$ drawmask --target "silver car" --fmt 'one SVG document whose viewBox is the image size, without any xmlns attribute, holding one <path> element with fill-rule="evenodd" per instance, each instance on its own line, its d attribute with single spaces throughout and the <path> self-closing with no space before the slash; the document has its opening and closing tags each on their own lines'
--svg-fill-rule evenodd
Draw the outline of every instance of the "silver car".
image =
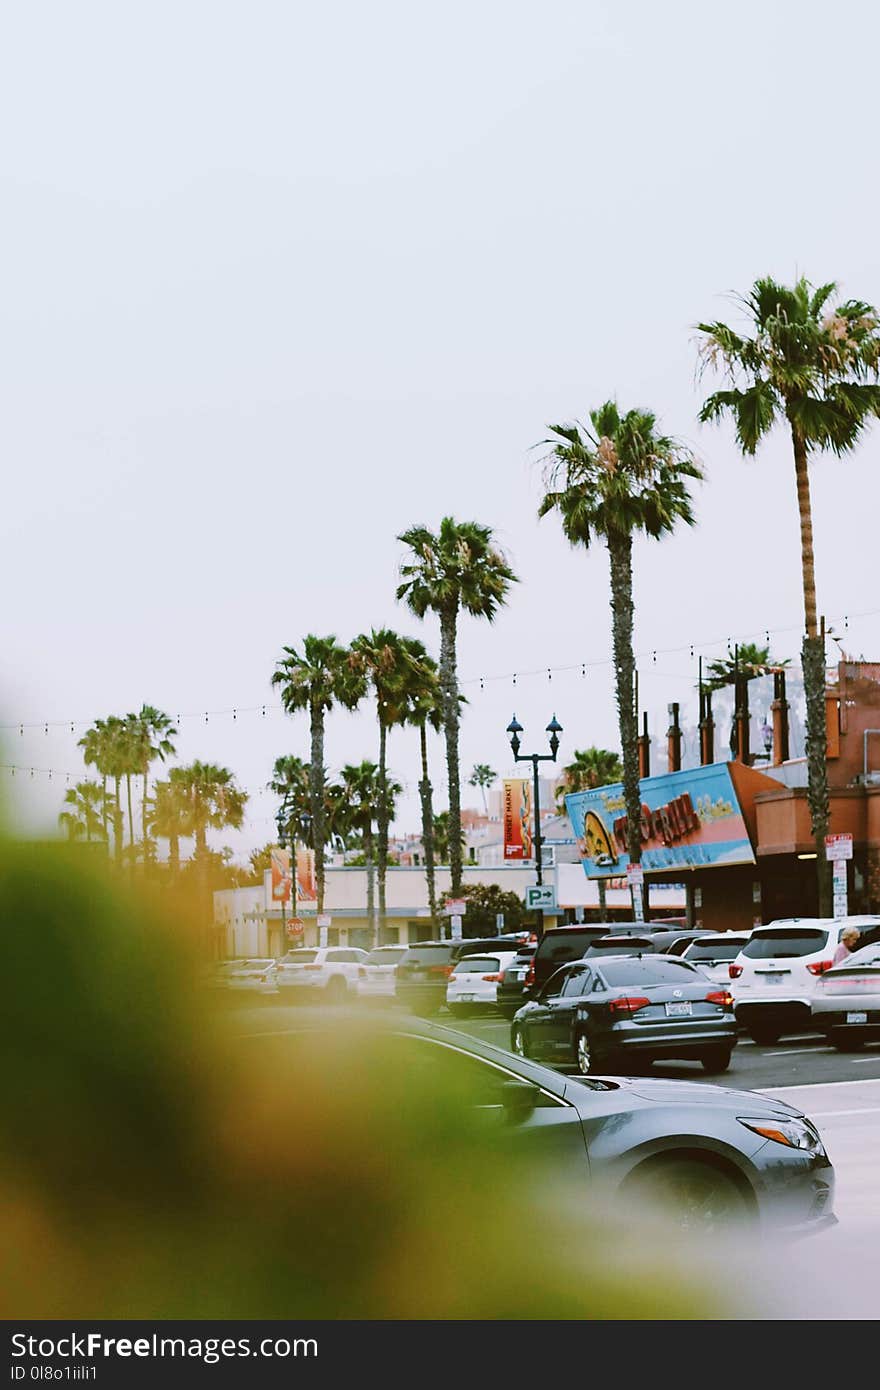
<svg viewBox="0 0 880 1390">
<path fill-rule="evenodd" d="M 825 1033 L 830 1043 L 841 1051 L 856 1050 L 866 1042 L 880 1040 L 880 940 L 854 952 L 846 961 L 827 971 L 818 979 L 811 1003 L 814 1024 Z"/>
</svg>

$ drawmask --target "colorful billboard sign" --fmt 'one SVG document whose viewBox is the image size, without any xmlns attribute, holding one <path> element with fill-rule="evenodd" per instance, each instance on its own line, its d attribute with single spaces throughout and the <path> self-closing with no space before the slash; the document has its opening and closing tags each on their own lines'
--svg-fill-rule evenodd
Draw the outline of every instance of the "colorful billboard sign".
<svg viewBox="0 0 880 1390">
<path fill-rule="evenodd" d="M 534 858 L 533 843 L 533 817 L 531 784 L 525 779 L 505 779 L 503 784 L 504 862 L 530 859 Z"/>
<path fill-rule="evenodd" d="M 284 906 L 297 910 L 314 911 L 317 906 L 317 893 L 313 850 L 299 845 L 296 850 L 296 892 L 294 901 L 290 854 L 288 850 L 277 847 L 272 848 L 270 856 L 271 871 L 265 877 L 268 908 Z"/>
<path fill-rule="evenodd" d="M 642 806 L 642 867 L 647 873 L 680 869 L 756 862 L 754 853 L 727 763 L 718 763 L 644 779 L 640 783 Z M 618 783 L 566 796 L 566 806 L 578 843 L 585 873 L 592 878 L 611 878 L 626 874 L 629 857 L 626 847 L 626 813 L 622 783 Z"/>
<path fill-rule="evenodd" d="M 270 852 L 271 876 L 271 900 L 272 904 L 284 903 L 289 904 L 291 900 L 292 881 L 289 851 L 274 846 Z"/>
</svg>

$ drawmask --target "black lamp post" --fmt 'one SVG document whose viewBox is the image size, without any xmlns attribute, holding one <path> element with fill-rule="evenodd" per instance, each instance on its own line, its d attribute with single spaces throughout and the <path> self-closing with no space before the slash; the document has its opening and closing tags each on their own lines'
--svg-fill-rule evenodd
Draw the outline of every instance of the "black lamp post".
<svg viewBox="0 0 880 1390">
<path fill-rule="evenodd" d="M 283 806 L 278 811 L 276 815 L 277 841 L 281 849 L 286 848 L 286 818 Z M 283 955 L 287 944 L 285 909 L 285 899 L 282 893 L 281 902 L 281 925 L 282 933 L 280 954 Z M 294 884 L 295 882 L 295 868 L 294 870 Z M 295 917 L 295 904 L 293 913 Z"/>
<path fill-rule="evenodd" d="M 554 714 L 546 729 L 549 736 L 550 754 L 520 754 L 521 741 L 519 736 L 523 731 L 514 714 L 507 728 L 515 762 L 532 762 L 533 778 L 534 842 L 537 882 L 539 886 L 543 884 L 542 861 L 542 841 L 540 819 L 539 786 L 538 764 L 543 761 L 555 761 L 559 745 L 559 734 L 563 731 Z M 537 934 L 539 941 L 543 935 L 543 909 L 537 909 Z"/>
</svg>

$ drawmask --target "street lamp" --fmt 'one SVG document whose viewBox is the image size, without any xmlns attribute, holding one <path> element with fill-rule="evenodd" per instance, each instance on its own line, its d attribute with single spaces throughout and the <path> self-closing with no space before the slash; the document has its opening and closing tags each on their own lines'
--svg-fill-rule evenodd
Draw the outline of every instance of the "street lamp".
<svg viewBox="0 0 880 1390">
<path fill-rule="evenodd" d="M 555 762 L 559 746 L 559 736 L 564 730 L 554 714 L 546 729 L 549 738 L 550 754 L 520 754 L 521 741 L 519 736 L 523 731 L 514 714 L 506 730 L 510 737 L 511 748 L 516 762 L 531 762 L 533 770 L 533 801 L 535 828 L 534 833 L 534 842 L 537 883 L 540 887 L 543 883 L 542 845 L 540 814 L 538 764 L 543 761 L 551 761 Z M 539 941 L 543 935 L 543 909 L 537 909 L 537 934 Z"/>
<path fill-rule="evenodd" d="M 286 845 L 286 819 L 284 808 L 280 807 L 276 815 L 277 838 L 279 846 L 283 851 Z M 283 955 L 287 944 L 285 909 L 285 896 L 282 891 L 281 902 L 281 955 Z M 293 913 L 295 917 L 295 904 Z"/>
</svg>

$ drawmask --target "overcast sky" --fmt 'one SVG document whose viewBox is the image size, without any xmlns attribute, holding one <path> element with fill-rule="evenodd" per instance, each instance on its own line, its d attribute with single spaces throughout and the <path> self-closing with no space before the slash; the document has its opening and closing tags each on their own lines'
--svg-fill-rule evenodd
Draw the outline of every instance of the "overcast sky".
<svg viewBox="0 0 880 1390">
<path fill-rule="evenodd" d="M 462 728 L 462 764 L 509 765 L 504 728 L 515 708 L 530 750 L 554 710 L 565 728 L 561 756 L 592 743 L 615 747 L 606 553 L 572 553 L 553 518 L 537 522 L 540 449 L 547 422 L 581 416 L 608 396 L 657 411 L 665 428 L 693 444 L 707 468 L 694 532 L 636 546 L 636 638 L 644 706 L 662 733 L 667 700 L 692 701 L 697 654 L 722 655 L 726 638 L 771 632 L 776 654 L 797 656 L 802 612 L 794 469 L 783 434 L 744 464 L 727 428 L 701 429 L 692 324 L 737 312 L 725 295 L 764 274 L 841 280 L 845 292 L 879 303 L 876 95 L 877 11 L 862 3 L 627 3 L 282 3 L 42 3 L 6 7 L 0 38 L 3 262 L 0 550 L 3 576 L 2 721 L 87 720 L 153 703 L 182 719 L 179 755 L 226 763 L 255 797 L 243 848 L 269 839 L 274 802 L 260 791 L 279 752 L 309 753 L 305 717 L 209 714 L 275 702 L 268 682 L 282 647 L 313 631 L 348 639 L 369 626 L 393 625 L 439 646 L 436 622 L 417 623 L 394 599 L 401 529 L 448 513 L 493 525 L 521 580 L 493 627 L 462 619 L 459 667 L 470 702 Z M 847 648 L 880 658 L 876 610 L 878 430 L 851 460 L 817 459 L 812 476 L 820 611 L 848 625 Z M 5 733 L 1 762 L 76 773 L 80 728 Z M 2 773 L 16 826 L 52 826 L 64 791 L 56 778 Z M 375 724 L 368 709 L 328 721 L 329 767 L 376 754 Z M 408 786 L 398 826 L 417 827 L 417 736 L 408 730 L 390 738 L 392 771 Z M 440 744 L 435 745 L 434 782 L 444 782 Z"/>
</svg>

